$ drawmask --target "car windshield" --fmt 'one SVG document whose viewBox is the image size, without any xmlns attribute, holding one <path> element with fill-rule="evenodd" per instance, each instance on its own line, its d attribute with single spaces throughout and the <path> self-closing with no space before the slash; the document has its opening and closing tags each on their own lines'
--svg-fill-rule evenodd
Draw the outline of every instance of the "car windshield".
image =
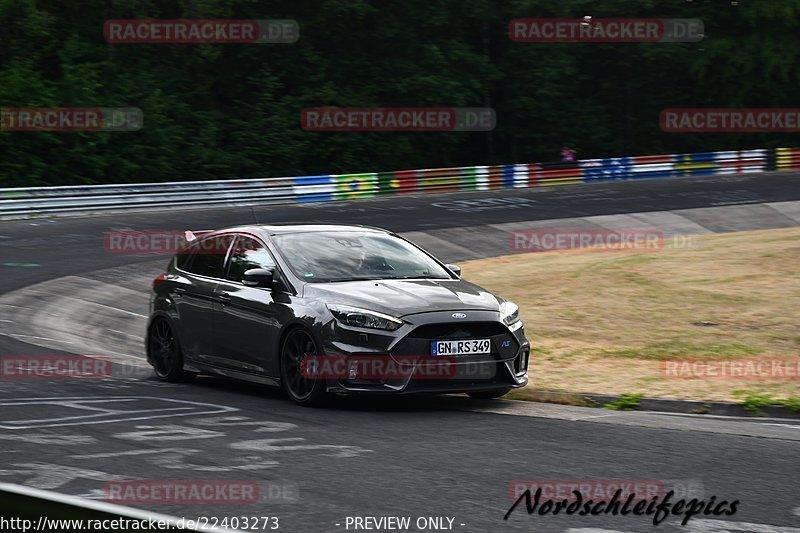
<svg viewBox="0 0 800 533">
<path fill-rule="evenodd" d="M 274 236 L 274 240 L 295 274 L 308 282 L 330 282 L 385 279 L 417 279 L 422 278 L 451 279 L 449 273 L 435 261 L 416 247 L 401 239 L 387 234 L 352 231 L 336 231 L 338 232 L 290 233 Z"/>
</svg>

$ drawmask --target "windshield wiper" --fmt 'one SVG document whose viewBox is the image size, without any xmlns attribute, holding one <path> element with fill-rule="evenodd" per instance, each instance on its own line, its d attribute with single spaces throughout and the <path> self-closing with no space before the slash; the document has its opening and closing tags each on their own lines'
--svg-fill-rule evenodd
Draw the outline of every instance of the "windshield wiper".
<svg viewBox="0 0 800 533">
<path fill-rule="evenodd" d="M 339 278 L 319 280 L 315 280 L 316 282 L 325 283 L 350 282 L 353 281 L 372 281 L 379 280 L 385 278 L 369 277 L 353 277 L 349 278 Z"/>
<path fill-rule="evenodd" d="M 428 279 L 447 280 L 451 278 L 445 277 L 418 275 L 414 275 L 410 276 L 396 276 L 374 277 L 355 277 L 341 278 L 325 279 L 307 280 L 308 282 L 315 283 L 336 283 L 341 282 L 364 281 L 382 281 L 397 280 L 420 279 Z"/>
<path fill-rule="evenodd" d="M 414 276 L 397 276 L 389 278 L 382 278 L 385 279 L 449 279 L 451 278 L 444 277 L 425 275 L 416 275 Z"/>
</svg>

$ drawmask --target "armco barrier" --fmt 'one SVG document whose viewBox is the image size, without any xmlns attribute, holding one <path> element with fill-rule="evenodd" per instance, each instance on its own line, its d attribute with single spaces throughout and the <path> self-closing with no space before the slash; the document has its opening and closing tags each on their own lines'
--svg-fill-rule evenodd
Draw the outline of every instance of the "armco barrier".
<svg viewBox="0 0 800 533">
<path fill-rule="evenodd" d="M 72 496 L 11 484 L 0 483 L 0 520 L 6 520 L 4 531 L 31 531 L 67 533 L 93 531 L 149 532 L 162 531 L 201 531 L 209 533 L 240 533 L 239 530 L 224 529 L 204 524 L 195 524 L 191 527 L 190 520 L 196 521 L 196 517 L 180 518 Z"/>
<path fill-rule="evenodd" d="M 778 170 L 800 170 L 800 148 L 776 148 L 776 166 Z"/>
<path fill-rule="evenodd" d="M 369 198 L 378 195 L 398 195 L 416 193 L 488 190 L 548 186 L 636 179 L 682 177 L 759 172 L 774 170 L 800 170 L 800 148 L 777 148 L 748 150 L 641 156 L 525 164 L 480 166 L 273 178 L 178 182 L 0 189 L 0 218 L 24 218 L 33 216 L 117 210 L 234 205 L 256 205 L 301 202 L 320 202 Z"/>
</svg>

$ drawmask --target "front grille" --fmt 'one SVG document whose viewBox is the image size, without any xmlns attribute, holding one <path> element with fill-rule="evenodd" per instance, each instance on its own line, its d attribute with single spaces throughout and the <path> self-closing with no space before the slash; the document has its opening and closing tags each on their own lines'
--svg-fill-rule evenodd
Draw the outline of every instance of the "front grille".
<svg viewBox="0 0 800 533">
<path fill-rule="evenodd" d="M 476 322 L 468 323 L 453 323 L 431 324 L 421 326 L 413 330 L 408 336 L 410 338 L 435 339 L 445 340 L 448 339 L 473 338 L 485 338 L 508 333 L 508 330 L 502 324 L 495 322 Z"/>
<path fill-rule="evenodd" d="M 416 328 L 394 346 L 390 353 L 397 355 L 431 356 L 431 342 L 438 340 L 465 339 L 491 339 L 491 353 L 482 355 L 454 356 L 458 358 L 467 358 L 473 361 L 490 361 L 499 359 L 508 360 L 514 358 L 520 346 L 517 340 L 504 325 L 498 322 L 478 322 L 456 323 L 448 322 L 422 325 Z"/>
</svg>

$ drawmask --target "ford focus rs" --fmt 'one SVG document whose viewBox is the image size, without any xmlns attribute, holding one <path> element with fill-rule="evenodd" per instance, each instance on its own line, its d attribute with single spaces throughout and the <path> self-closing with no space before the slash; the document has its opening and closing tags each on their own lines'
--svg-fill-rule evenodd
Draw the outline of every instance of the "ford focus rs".
<svg viewBox="0 0 800 533">
<path fill-rule="evenodd" d="M 195 234 L 187 232 L 188 245 L 171 259 L 165 272 L 154 279 L 146 338 L 147 359 L 161 380 L 182 381 L 202 373 L 282 386 L 291 399 L 301 405 L 318 404 L 331 394 L 467 393 L 472 397 L 493 398 L 526 384 L 529 347 L 517 306 L 461 278 L 459 266 L 446 265 L 412 243 L 389 231 L 359 226 L 291 225 L 283 226 L 248 226 Z"/>
</svg>

